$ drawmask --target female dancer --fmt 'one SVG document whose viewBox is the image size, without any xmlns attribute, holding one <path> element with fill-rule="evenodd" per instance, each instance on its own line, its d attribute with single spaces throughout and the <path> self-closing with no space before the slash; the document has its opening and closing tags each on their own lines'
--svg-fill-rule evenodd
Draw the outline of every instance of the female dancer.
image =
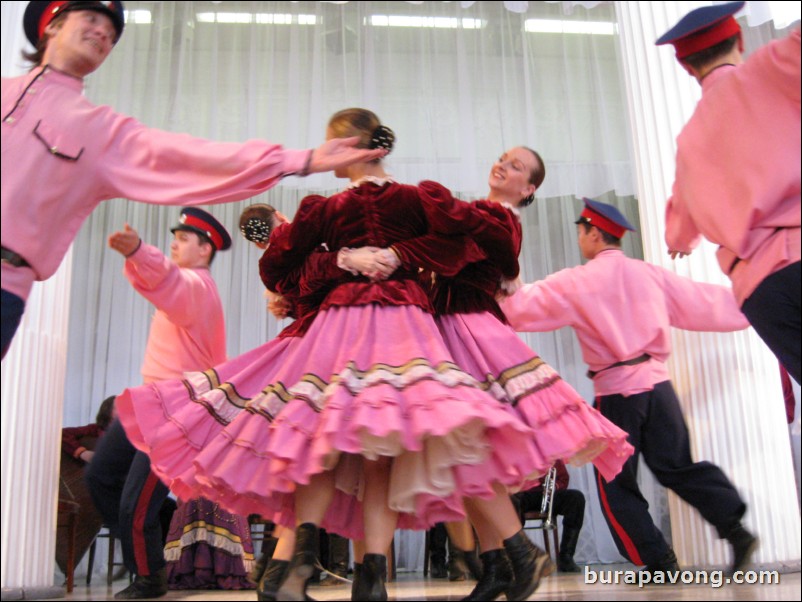
<svg viewBox="0 0 802 602">
<path fill-rule="evenodd" d="M 533 592 L 549 559 L 525 537 L 505 489 L 517 486 L 549 467 L 536 445 L 533 431 L 453 364 L 429 312 L 429 299 L 418 281 L 418 266 L 410 266 L 377 283 L 358 276 L 331 291 L 304 340 L 314 370 L 290 388 L 288 403 L 274 421 L 272 439 L 287 441 L 301 458 L 287 457 L 288 472 L 297 474 L 296 517 L 297 539 L 289 576 L 279 592 L 282 599 L 301 599 L 316 556 L 316 529 L 320 525 L 345 535 L 360 534 L 363 517 L 366 548 L 360 586 L 354 590 L 354 599 L 385 599 L 386 559 L 384 555 L 396 526 L 421 528 L 439 520 L 457 520 L 464 516 L 462 498 L 470 498 L 504 537 L 516 578 L 512 599 L 523 599 Z M 427 215 L 436 214 L 437 196 L 450 200 L 450 193 L 431 184 L 428 191 L 392 182 L 379 162 L 363 163 L 335 174 L 352 180 L 351 188 L 330 198 L 309 197 L 303 201 L 291 226 L 271 242 L 266 261 L 267 286 L 281 293 L 286 272 L 299 269 L 312 250 L 324 243 L 344 260 L 353 253 L 347 248 L 359 245 L 383 246 L 417 239 L 430 231 Z M 330 120 L 328 137 L 362 135 L 365 145 L 386 134 L 375 115 L 359 108 L 338 113 Z M 447 267 L 455 258 L 439 257 Z"/>
<path fill-rule="evenodd" d="M 591 460 L 606 480 L 616 476 L 633 449 L 626 441 L 627 434 L 602 416 L 588 404 L 522 341 L 509 326 L 496 300 L 506 283 L 517 278 L 519 271 L 518 259 L 522 238 L 519 209 L 529 205 L 545 176 L 545 168 L 539 155 L 527 147 L 515 147 L 504 153 L 490 170 L 488 200 L 466 203 L 455 200 L 444 220 L 429 216 L 435 227 L 449 231 L 454 218 L 470 226 L 474 238 L 488 258 L 467 266 L 454 277 L 439 276 L 433 281 L 432 298 L 440 331 L 456 362 L 512 407 L 525 423 L 535 431 L 538 445 L 551 462 L 558 459 L 578 465 Z M 480 540 L 483 576 L 467 600 L 493 599 L 512 586 L 513 577 L 499 536 L 478 509 L 466 502 Z M 401 266 L 416 263 L 416 252 L 401 243 L 392 247 L 401 260 Z"/>
</svg>

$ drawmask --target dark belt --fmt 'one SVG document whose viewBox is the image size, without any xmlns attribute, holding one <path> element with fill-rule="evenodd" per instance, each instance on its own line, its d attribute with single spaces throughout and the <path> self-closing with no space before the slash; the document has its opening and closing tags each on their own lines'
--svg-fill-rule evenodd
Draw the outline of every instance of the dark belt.
<svg viewBox="0 0 802 602">
<path fill-rule="evenodd" d="M 597 371 L 590 371 L 590 370 L 586 373 L 587 377 L 592 379 L 601 372 L 614 368 L 624 366 L 631 366 L 647 362 L 652 357 L 645 353 L 633 359 L 618 362 Z"/>
<path fill-rule="evenodd" d="M 8 263 L 16 267 L 30 267 L 30 264 L 20 255 L 3 247 L 0 250 L 0 258 L 3 262 Z"/>
</svg>

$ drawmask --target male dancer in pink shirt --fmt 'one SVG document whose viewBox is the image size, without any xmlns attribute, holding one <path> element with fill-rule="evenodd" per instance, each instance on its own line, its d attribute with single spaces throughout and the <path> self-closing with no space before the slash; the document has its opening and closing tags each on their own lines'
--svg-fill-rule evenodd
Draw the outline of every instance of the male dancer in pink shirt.
<svg viewBox="0 0 802 602">
<path fill-rule="evenodd" d="M 165 205 L 198 205 L 244 200 L 272 187 L 288 175 L 307 175 L 382 156 L 386 151 L 353 148 L 358 139 L 334 139 L 313 150 L 289 150 L 261 139 L 239 143 L 220 143 L 150 128 L 105 106 L 95 106 L 83 94 L 83 79 L 101 66 L 124 31 L 123 2 L 76 1 L 30 1 L 24 16 L 25 34 L 37 52 L 22 55 L 35 66 L 24 76 L 2 79 L 0 110 L 2 141 L 2 168 L 0 186 L 2 193 L 1 308 L 0 354 L 4 357 L 20 321 L 34 281 L 44 281 L 54 274 L 84 220 L 101 201 L 118 198 Z"/>
<path fill-rule="evenodd" d="M 601 506 L 619 552 L 635 565 L 645 565 L 653 574 L 653 582 L 665 582 L 665 571 L 679 570 L 676 556 L 653 521 L 637 483 L 638 458 L 641 452 L 658 481 L 697 509 L 733 547 L 732 571 L 739 570 L 746 564 L 757 545 L 757 539 L 740 524 L 747 507 L 730 481 L 715 464 L 692 461 L 687 428 L 665 364 L 671 351 L 670 327 L 702 331 L 734 331 L 749 326 L 729 289 L 717 285 L 694 282 L 654 265 L 626 257 L 619 247 L 622 235 L 633 228 L 615 206 L 584 198 L 585 206 L 577 223 L 579 248 L 589 263 L 560 271 L 538 282 L 524 285 L 500 304 L 512 327 L 520 331 L 547 331 L 569 326 L 575 329 L 596 395 L 595 408 L 627 433 L 635 452 L 612 481 L 606 482 L 596 473 Z"/>
<path fill-rule="evenodd" d="M 666 215 L 666 240 L 672 257 L 690 254 L 703 236 L 718 245 L 717 257 L 722 271 L 731 278 L 734 294 L 753 327 L 798 383 L 800 379 L 802 340 L 801 268 L 800 135 L 802 124 L 800 117 L 800 29 L 763 47 L 743 61 L 740 27 L 733 17 L 745 2 L 735 2 L 701 8 L 692 11 L 656 42 L 674 45 L 680 65 L 701 84 L 702 98 L 677 140 L 676 176 Z"/>
<path fill-rule="evenodd" d="M 180 223 L 174 227 L 169 260 L 157 248 L 142 243 L 136 231 L 129 226 L 109 236 L 109 246 L 126 257 L 124 273 L 136 290 L 157 308 L 152 320 L 142 370 L 144 383 L 183 377 L 185 371 L 196 371 L 224 362 L 227 358 L 223 308 L 216 284 L 208 269 L 216 251 L 230 248 L 231 239 L 225 228 L 210 214 L 198 208 L 184 208 L 181 213 Z M 94 501 L 106 524 L 121 540 L 125 566 L 137 577 L 130 586 L 115 595 L 115 599 L 135 599 L 159 597 L 168 591 L 159 511 L 170 490 L 151 471 L 148 456 L 134 449 L 126 436 L 119 420 L 115 420 L 100 443 L 86 473 L 87 482 Z"/>
</svg>

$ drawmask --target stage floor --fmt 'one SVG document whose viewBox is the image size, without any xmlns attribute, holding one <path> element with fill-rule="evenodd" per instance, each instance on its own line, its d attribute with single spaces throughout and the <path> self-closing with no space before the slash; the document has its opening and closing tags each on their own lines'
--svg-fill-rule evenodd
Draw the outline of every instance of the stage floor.
<svg viewBox="0 0 802 602">
<path fill-rule="evenodd" d="M 530 599 L 535 600 L 724 600 L 788 600 L 799 601 L 802 584 L 799 572 L 778 575 L 779 583 L 765 584 L 722 584 L 717 587 L 710 581 L 706 584 L 649 585 L 644 587 L 623 583 L 599 583 L 599 577 L 603 576 L 605 581 L 615 578 L 615 574 L 596 572 L 596 583 L 585 583 L 585 573 L 573 575 L 556 574 L 544 579 L 537 591 Z M 400 573 L 396 581 L 388 584 L 389 600 L 459 600 L 468 594 L 474 586 L 474 582 L 451 582 L 439 579 L 423 578 L 422 573 Z M 159 600 L 169 601 L 182 600 L 204 601 L 208 600 L 233 601 L 256 600 L 255 591 L 188 590 L 184 591 L 171 591 Z M 107 587 L 103 579 L 103 584 L 93 584 L 89 587 L 77 583 L 74 591 L 62 599 L 94 601 L 113 599 L 113 594 L 128 585 L 128 579 L 117 580 L 111 588 Z M 350 600 L 350 584 L 339 586 L 312 586 L 308 592 L 311 597 L 321 601 Z M 617 570 L 609 565 L 591 567 L 597 571 Z"/>
</svg>

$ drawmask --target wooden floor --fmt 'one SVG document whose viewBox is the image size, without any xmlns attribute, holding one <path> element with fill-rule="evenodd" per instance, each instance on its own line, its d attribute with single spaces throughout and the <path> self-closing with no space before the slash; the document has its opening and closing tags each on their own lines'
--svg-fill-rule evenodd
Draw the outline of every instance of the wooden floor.
<svg viewBox="0 0 802 602">
<path fill-rule="evenodd" d="M 775 584 L 757 584 L 711 583 L 718 575 L 708 576 L 708 583 L 639 586 L 620 582 L 625 578 L 625 573 L 619 573 L 619 584 L 606 582 L 615 579 L 615 572 L 601 572 L 627 569 L 613 565 L 589 567 L 589 581 L 595 576 L 595 583 L 586 583 L 585 574 L 556 574 L 545 579 L 530 600 L 761 600 L 800 600 L 801 581 L 799 572 L 774 575 Z M 388 584 L 389 600 L 459 600 L 471 591 L 475 582 L 450 582 L 446 580 L 423 578 L 422 573 L 400 573 L 396 581 Z M 250 591 L 191 590 L 187 591 L 171 591 L 159 600 L 165 601 L 186 600 L 217 600 L 224 601 L 256 600 L 256 592 Z M 113 599 L 113 594 L 128 585 L 128 579 L 118 581 L 110 588 L 103 584 L 79 585 L 63 599 L 93 601 Z M 317 600 L 350 600 L 350 584 L 338 586 L 312 586 L 307 593 Z M 693 575 L 686 573 L 686 579 Z"/>
</svg>

